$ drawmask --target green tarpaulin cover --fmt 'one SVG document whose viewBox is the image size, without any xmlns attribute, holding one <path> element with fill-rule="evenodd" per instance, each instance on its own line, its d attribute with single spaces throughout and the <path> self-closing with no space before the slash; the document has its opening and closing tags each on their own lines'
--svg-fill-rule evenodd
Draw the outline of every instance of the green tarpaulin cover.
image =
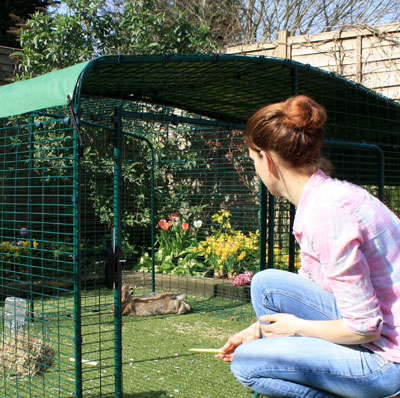
<svg viewBox="0 0 400 398">
<path fill-rule="evenodd" d="M 35 78 L 17 82 L 0 87 L 0 118 L 4 117 L 17 115 L 33 111 L 67 104 L 67 94 L 73 95 L 79 77 L 81 73 L 91 61 L 87 61 L 64 69 L 51 72 Z"/>
</svg>

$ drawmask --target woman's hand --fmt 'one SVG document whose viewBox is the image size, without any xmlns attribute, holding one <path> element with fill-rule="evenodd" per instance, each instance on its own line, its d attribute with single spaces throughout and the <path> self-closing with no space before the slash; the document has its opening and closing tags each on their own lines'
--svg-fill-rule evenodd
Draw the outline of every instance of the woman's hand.
<svg viewBox="0 0 400 398">
<path fill-rule="evenodd" d="M 301 319 L 291 314 L 281 313 L 276 314 L 266 315 L 260 317 L 260 320 L 264 322 L 271 322 L 268 324 L 261 324 L 260 326 L 264 336 L 267 337 L 273 337 L 294 336 L 298 335 L 299 327 L 300 329 Z"/>
<path fill-rule="evenodd" d="M 255 322 L 254 324 L 230 337 L 225 345 L 221 349 L 221 353 L 219 353 L 214 357 L 221 358 L 227 362 L 231 362 L 233 358 L 235 349 L 242 344 L 250 341 L 255 340 L 261 337 L 260 326 L 259 322 Z"/>
</svg>

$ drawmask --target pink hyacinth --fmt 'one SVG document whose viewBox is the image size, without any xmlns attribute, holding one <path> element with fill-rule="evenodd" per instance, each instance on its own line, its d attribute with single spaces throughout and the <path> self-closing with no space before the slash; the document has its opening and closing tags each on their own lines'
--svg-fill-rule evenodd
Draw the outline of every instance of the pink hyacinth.
<svg viewBox="0 0 400 398">
<path fill-rule="evenodd" d="M 233 287 L 234 286 L 241 286 L 245 285 L 250 284 L 253 274 L 251 271 L 244 271 L 246 272 L 236 275 L 232 280 Z"/>
</svg>

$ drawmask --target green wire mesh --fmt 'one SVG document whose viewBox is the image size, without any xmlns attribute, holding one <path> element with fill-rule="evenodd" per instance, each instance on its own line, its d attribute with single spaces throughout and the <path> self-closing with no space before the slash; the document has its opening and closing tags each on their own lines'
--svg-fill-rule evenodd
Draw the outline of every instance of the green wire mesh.
<svg viewBox="0 0 400 398">
<path fill-rule="evenodd" d="M 3 382 L 0 386 L 0 394 L 5 397 L 18 396 L 44 396 L 43 391 L 47 391 L 47 396 L 63 396 L 75 390 L 75 366 L 69 359 L 75 356 L 74 324 L 73 320 L 74 302 L 73 218 L 72 187 L 74 145 L 71 136 L 71 128 L 59 120 L 31 123 L 26 119 L 22 125 L 20 120 L 10 120 L 2 130 L 0 141 L 1 161 L 1 186 L 0 252 L 1 264 L 0 292 L 3 301 L 8 297 L 17 297 L 22 299 L 15 308 L 2 307 L 2 351 L 0 361 Z M 17 312 L 24 314 L 17 320 Z M 46 372 L 51 367 L 52 373 Z"/>
</svg>

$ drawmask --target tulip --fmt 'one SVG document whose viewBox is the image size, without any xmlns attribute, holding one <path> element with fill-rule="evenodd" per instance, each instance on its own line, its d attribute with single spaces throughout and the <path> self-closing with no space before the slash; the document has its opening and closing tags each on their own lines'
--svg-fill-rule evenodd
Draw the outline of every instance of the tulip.
<svg viewBox="0 0 400 398">
<path fill-rule="evenodd" d="M 168 217 L 170 221 L 174 221 L 178 219 L 179 215 L 178 212 L 173 212 L 175 213 L 170 214 Z"/>
<path fill-rule="evenodd" d="M 187 223 L 183 223 L 182 226 L 182 230 L 186 231 L 187 230 L 189 229 L 189 224 Z"/>
<path fill-rule="evenodd" d="M 202 220 L 195 220 L 193 224 L 195 228 L 199 228 L 201 227 L 203 223 Z"/>
<path fill-rule="evenodd" d="M 158 224 L 161 228 L 161 229 L 166 230 L 168 230 L 172 224 L 170 223 L 172 222 L 168 222 L 164 219 L 161 219 Z"/>
</svg>

